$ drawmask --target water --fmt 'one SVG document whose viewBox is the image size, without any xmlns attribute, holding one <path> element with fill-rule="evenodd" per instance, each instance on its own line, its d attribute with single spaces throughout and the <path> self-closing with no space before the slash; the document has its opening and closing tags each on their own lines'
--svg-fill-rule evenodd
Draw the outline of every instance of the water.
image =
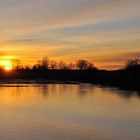
<svg viewBox="0 0 140 140">
<path fill-rule="evenodd" d="M 140 97 L 134 92 L 117 90 L 117 89 L 106 88 L 93 85 L 89 85 L 83 84 L 80 85 L 76 84 L 51 84 L 47 85 L 1 85 L 0 88 L 0 140 L 119 140 L 140 140 Z"/>
</svg>

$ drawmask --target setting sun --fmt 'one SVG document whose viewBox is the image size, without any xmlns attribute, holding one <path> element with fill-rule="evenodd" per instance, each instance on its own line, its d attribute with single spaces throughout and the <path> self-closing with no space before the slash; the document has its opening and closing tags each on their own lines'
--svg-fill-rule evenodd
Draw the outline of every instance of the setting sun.
<svg viewBox="0 0 140 140">
<path fill-rule="evenodd" d="M 0 65 L 3 69 L 7 71 L 12 70 L 13 67 L 12 64 L 11 60 L 1 60 Z"/>
<path fill-rule="evenodd" d="M 12 67 L 10 66 L 6 66 L 3 68 L 7 71 L 12 70 Z"/>
</svg>

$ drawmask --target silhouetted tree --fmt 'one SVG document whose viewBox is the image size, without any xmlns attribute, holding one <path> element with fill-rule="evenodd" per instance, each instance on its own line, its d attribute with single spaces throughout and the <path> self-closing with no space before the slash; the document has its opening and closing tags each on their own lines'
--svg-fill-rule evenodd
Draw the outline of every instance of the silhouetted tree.
<svg viewBox="0 0 140 140">
<path fill-rule="evenodd" d="M 94 65 L 90 62 L 86 60 L 78 60 L 76 64 L 77 68 L 81 70 L 90 70 L 95 69 Z"/>
<path fill-rule="evenodd" d="M 59 69 L 64 70 L 68 69 L 68 67 L 65 62 L 61 61 L 60 61 L 58 65 Z"/>
<path fill-rule="evenodd" d="M 53 70 L 56 69 L 57 69 L 57 62 L 53 60 L 52 59 L 49 63 L 49 68 Z"/>
<path fill-rule="evenodd" d="M 38 69 L 38 64 L 34 64 L 32 68 L 34 70 Z"/>
<path fill-rule="evenodd" d="M 38 60 L 37 64 L 34 65 L 32 69 L 33 69 L 36 70 L 34 69 L 39 70 L 48 70 L 49 68 L 49 61 L 48 57 L 44 57 L 44 58 L 41 59 L 43 60 Z"/>
<path fill-rule="evenodd" d="M 93 63 L 89 63 L 88 70 L 97 70 L 97 69 L 94 65 Z"/>
<path fill-rule="evenodd" d="M 129 60 L 126 64 L 125 69 L 130 70 L 138 70 L 139 69 L 140 71 L 140 60 L 139 59 L 135 59 L 133 60 Z"/>
<path fill-rule="evenodd" d="M 41 66 L 45 69 L 49 69 L 49 61 L 48 57 L 44 57 L 41 61 Z"/>
<path fill-rule="evenodd" d="M 68 63 L 68 69 L 72 70 L 76 69 L 76 65 L 74 63 L 70 63 L 69 65 Z"/>
<path fill-rule="evenodd" d="M 24 66 L 23 65 L 20 60 L 16 59 L 13 59 L 12 61 L 14 69 L 16 70 L 20 70 L 23 69 Z"/>
<path fill-rule="evenodd" d="M 20 63 L 22 62 L 19 60 L 13 60 L 14 69 L 17 70 L 25 70 L 30 71 L 28 70 L 41 71 L 45 71 L 49 69 L 54 70 L 54 69 L 67 70 L 73 70 L 77 69 L 82 70 L 91 70 L 96 69 L 93 64 L 93 63 L 90 62 L 86 60 L 79 60 L 75 63 L 71 63 L 67 64 L 63 61 L 60 61 L 58 64 L 57 62 L 53 60 L 49 60 L 49 58 L 47 57 L 45 57 L 43 58 L 36 63 L 38 64 L 34 64 L 31 68 L 31 66 L 27 66 Z"/>
</svg>

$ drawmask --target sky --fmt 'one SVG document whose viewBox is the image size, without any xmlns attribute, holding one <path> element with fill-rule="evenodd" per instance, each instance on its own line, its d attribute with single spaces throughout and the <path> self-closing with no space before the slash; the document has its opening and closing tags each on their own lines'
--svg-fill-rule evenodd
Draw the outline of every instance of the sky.
<svg viewBox="0 0 140 140">
<path fill-rule="evenodd" d="M 98 68 L 105 69 L 114 69 L 122 67 L 127 60 L 131 59 L 135 59 L 140 57 L 140 0 L 0 0 L 0 59 L 18 59 L 27 64 L 32 64 L 43 57 L 47 56 L 51 59 L 58 61 L 62 60 L 68 62 L 73 62 L 79 59 L 86 59 L 94 63 Z"/>
</svg>

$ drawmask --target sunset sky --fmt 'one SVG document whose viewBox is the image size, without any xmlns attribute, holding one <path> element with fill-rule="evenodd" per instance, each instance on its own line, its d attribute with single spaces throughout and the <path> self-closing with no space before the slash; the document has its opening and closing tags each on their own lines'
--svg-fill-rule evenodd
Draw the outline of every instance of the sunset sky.
<svg viewBox="0 0 140 140">
<path fill-rule="evenodd" d="M 97 67 L 107 69 L 112 69 L 119 68 L 129 59 L 139 58 L 140 54 L 140 0 L 0 0 L 0 59 L 19 59 L 27 64 L 33 64 L 39 59 L 45 56 L 58 61 L 63 60 L 67 62 L 73 62 L 79 59 L 87 59 L 94 62 Z"/>
</svg>

